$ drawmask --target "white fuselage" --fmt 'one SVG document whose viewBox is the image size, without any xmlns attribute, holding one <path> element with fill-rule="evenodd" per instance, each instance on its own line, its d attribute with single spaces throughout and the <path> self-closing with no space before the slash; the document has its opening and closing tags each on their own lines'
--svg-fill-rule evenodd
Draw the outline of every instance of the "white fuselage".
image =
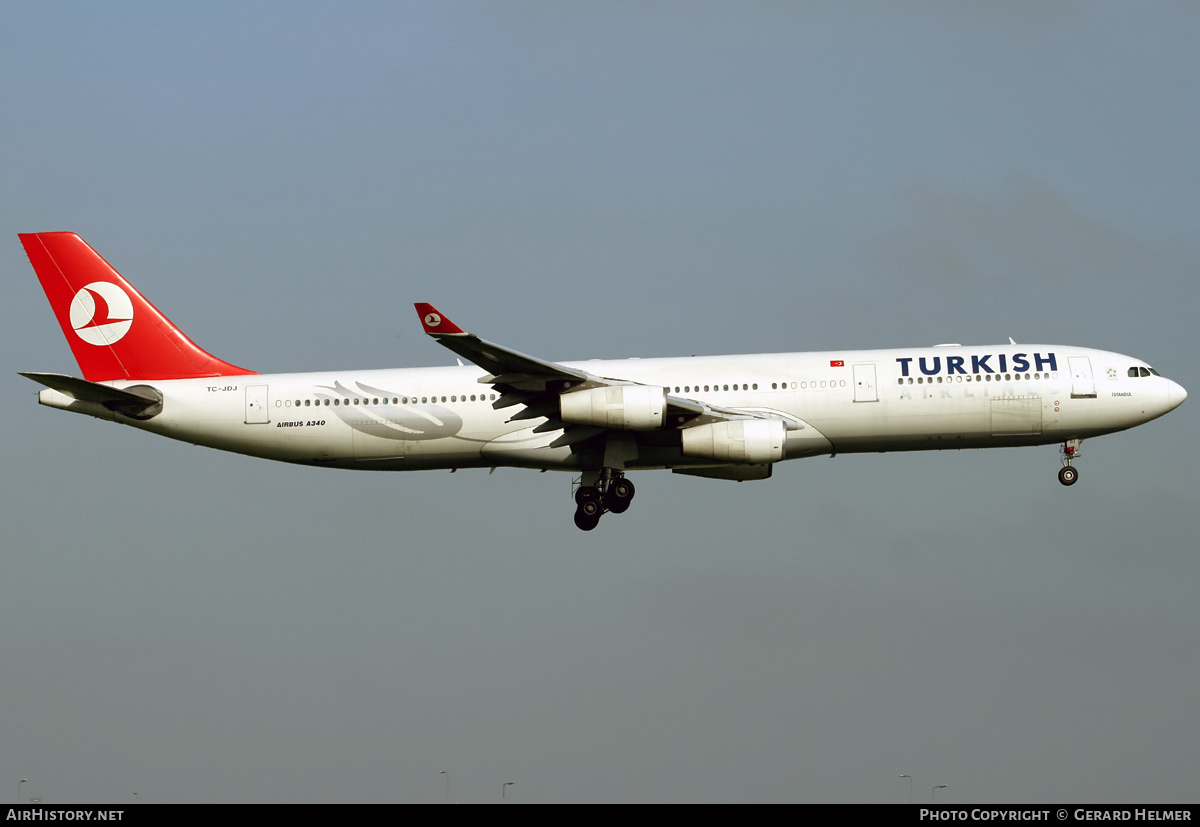
<svg viewBox="0 0 1200 827">
<path fill-rule="evenodd" d="M 1143 360 L 1100 350 L 1054 345 L 1007 345 L 593 361 L 565 364 L 595 375 L 668 388 L 668 395 L 721 407 L 773 413 L 791 423 L 786 458 L 838 453 L 992 447 L 1056 443 L 1123 430 L 1165 414 L 1187 398 L 1181 386 L 1148 370 Z M 551 446 L 562 430 L 534 431 L 544 418 L 509 421 L 521 406 L 493 410 L 496 391 L 479 381 L 485 371 L 471 365 L 454 367 L 232 376 L 204 379 L 104 383 L 119 388 L 150 386 L 163 395 L 161 414 L 140 422 L 46 388 L 41 403 L 115 420 L 174 439 L 279 461 L 347 468 L 390 470 L 508 466 L 572 470 L 587 464 L 571 445 Z M 625 469 L 708 466 L 719 464 L 681 454 L 678 433 L 669 424 L 662 430 L 619 432 L 632 446 L 624 462 Z"/>
</svg>

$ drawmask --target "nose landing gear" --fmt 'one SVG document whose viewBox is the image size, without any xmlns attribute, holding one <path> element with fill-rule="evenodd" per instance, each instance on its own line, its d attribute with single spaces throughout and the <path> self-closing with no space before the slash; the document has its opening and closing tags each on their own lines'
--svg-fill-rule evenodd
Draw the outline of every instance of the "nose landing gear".
<svg viewBox="0 0 1200 827">
<path fill-rule="evenodd" d="M 624 477 L 623 473 L 615 469 L 606 468 L 593 472 L 585 472 L 580 487 L 575 490 L 574 496 L 577 506 L 574 516 L 575 525 L 582 530 L 587 531 L 594 530 L 604 512 L 622 513 L 628 509 L 635 492 L 633 484 Z"/>
<path fill-rule="evenodd" d="M 1072 486 L 1078 479 L 1078 471 L 1072 465 L 1073 460 L 1077 458 L 1080 454 L 1081 439 L 1069 439 L 1061 446 L 1062 462 L 1063 466 L 1058 473 L 1058 479 L 1063 486 Z"/>
</svg>

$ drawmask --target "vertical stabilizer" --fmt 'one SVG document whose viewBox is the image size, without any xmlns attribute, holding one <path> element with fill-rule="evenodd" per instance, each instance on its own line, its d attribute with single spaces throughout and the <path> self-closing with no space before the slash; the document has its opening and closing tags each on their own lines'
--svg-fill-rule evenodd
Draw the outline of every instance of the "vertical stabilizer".
<svg viewBox="0 0 1200 827">
<path fill-rule="evenodd" d="M 192 342 L 78 235 L 68 232 L 19 234 L 20 239 L 85 378 L 90 381 L 173 379 L 255 374 L 214 357 Z"/>
</svg>

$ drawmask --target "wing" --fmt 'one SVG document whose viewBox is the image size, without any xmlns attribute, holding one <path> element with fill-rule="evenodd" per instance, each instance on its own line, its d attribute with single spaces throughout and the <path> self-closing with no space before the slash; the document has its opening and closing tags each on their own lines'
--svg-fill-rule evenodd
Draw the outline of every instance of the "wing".
<svg viewBox="0 0 1200 827">
<path fill-rule="evenodd" d="M 599 376 L 586 371 L 533 357 L 487 341 L 461 329 L 429 303 L 416 303 L 416 309 L 426 333 L 448 349 L 489 372 L 477 381 L 492 385 L 500 395 L 493 405 L 495 409 L 522 406 L 508 421 L 544 418 L 548 420 L 534 428 L 534 432 L 564 431 L 551 445 L 555 447 L 577 443 L 611 430 L 636 431 L 691 428 L 711 423 L 755 419 L 780 419 L 767 414 L 710 405 L 706 402 L 670 395 L 666 387 L 652 386 L 612 377 Z"/>
</svg>

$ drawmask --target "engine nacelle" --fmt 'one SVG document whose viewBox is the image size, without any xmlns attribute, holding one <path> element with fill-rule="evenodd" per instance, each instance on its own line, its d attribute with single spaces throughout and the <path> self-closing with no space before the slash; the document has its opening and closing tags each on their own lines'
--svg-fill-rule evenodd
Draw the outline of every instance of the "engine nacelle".
<svg viewBox="0 0 1200 827">
<path fill-rule="evenodd" d="M 560 396 L 560 406 L 561 418 L 564 422 L 627 430 L 651 430 L 663 427 L 665 419 L 667 390 L 663 387 L 634 385 L 591 388 L 586 390 L 565 393 Z"/>
<path fill-rule="evenodd" d="M 683 455 L 736 463 L 764 464 L 783 460 L 786 430 L 784 422 L 778 419 L 756 419 L 710 423 L 681 430 Z"/>
</svg>

